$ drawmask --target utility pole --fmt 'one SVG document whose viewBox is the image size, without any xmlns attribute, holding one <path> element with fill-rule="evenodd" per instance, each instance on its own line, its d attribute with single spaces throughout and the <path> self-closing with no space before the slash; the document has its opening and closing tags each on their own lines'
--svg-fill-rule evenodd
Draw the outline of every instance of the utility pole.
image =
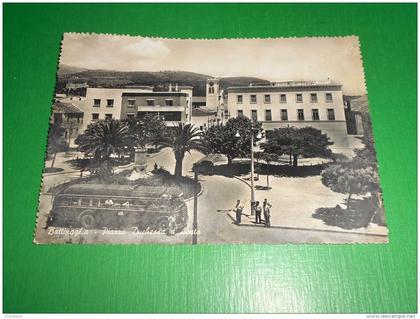
<svg viewBox="0 0 420 319">
<path fill-rule="evenodd" d="M 197 244 L 197 218 L 198 220 L 197 213 L 197 194 L 195 191 L 194 196 L 194 203 L 193 222 L 193 226 L 192 243 L 193 245 Z M 196 186 L 198 183 L 198 174 L 197 170 L 194 170 L 194 179 Z"/>
<path fill-rule="evenodd" d="M 255 199 L 254 180 L 254 144 L 254 133 L 255 132 L 251 131 L 251 215 L 255 215 Z"/>
</svg>

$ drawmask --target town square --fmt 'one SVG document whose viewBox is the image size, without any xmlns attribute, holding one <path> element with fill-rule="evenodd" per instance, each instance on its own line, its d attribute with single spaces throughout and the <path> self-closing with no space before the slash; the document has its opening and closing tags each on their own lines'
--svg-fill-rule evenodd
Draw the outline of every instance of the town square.
<svg viewBox="0 0 420 319">
<path fill-rule="evenodd" d="M 353 79 L 340 81 L 333 75 L 322 80 L 304 79 L 283 80 L 264 79 L 243 68 L 231 77 L 216 72 L 210 75 L 186 71 L 167 71 L 163 61 L 156 72 L 113 71 L 94 67 L 75 66 L 72 46 L 90 40 L 103 41 L 112 36 L 65 34 L 54 96 L 35 238 L 35 243 L 160 243 L 165 244 L 250 243 L 382 243 L 388 240 L 367 98 L 356 37 L 337 39 L 316 39 L 276 40 L 281 44 L 295 49 L 307 43 L 317 49 L 319 41 L 350 53 L 349 66 L 360 68 Z M 163 51 L 161 46 L 178 47 L 167 40 L 127 37 L 114 40 L 137 45 L 137 49 Z M 222 52 L 231 46 L 229 40 L 221 40 L 214 45 Z M 190 39 L 188 45 L 194 48 L 199 44 Z M 356 84 L 350 91 L 345 81 Z"/>
</svg>

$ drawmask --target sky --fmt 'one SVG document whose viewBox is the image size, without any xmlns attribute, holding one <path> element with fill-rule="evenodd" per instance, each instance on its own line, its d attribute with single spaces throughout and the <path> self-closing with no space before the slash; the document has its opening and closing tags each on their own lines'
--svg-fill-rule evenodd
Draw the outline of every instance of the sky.
<svg viewBox="0 0 420 319">
<path fill-rule="evenodd" d="M 262 39 L 238 39 L 204 40 L 152 38 L 114 35 L 65 33 L 61 50 L 60 64 L 64 64 L 91 69 L 102 69 L 124 71 L 189 71 L 217 77 L 246 76 L 252 76 L 271 81 L 312 80 L 324 81 L 330 79 L 343 85 L 343 93 L 350 95 L 366 94 L 362 61 L 359 46 L 359 42 L 357 36 L 338 37 L 284 38 Z"/>
</svg>

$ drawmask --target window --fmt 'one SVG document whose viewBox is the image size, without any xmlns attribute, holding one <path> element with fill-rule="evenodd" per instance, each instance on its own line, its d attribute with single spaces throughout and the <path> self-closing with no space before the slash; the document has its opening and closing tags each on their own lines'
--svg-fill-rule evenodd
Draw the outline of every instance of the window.
<svg viewBox="0 0 420 319">
<path fill-rule="evenodd" d="M 136 101 L 135 99 L 129 99 L 128 102 L 128 107 L 135 107 Z"/>
<path fill-rule="evenodd" d="M 302 94 L 296 94 L 296 102 L 298 103 L 302 103 L 303 102 L 303 98 Z"/>
<path fill-rule="evenodd" d="M 281 94 L 280 97 L 280 103 L 286 103 L 287 102 L 286 95 L 287 94 Z"/>
<path fill-rule="evenodd" d="M 114 100 L 112 99 L 107 99 L 107 105 L 105 106 L 109 107 L 113 107 L 114 105 Z"/>
<path fill-rule="evenodd" d="M 288 116 L 287 109 L 282 109 L 281 112 L 281 120 L 286 121 L 288 120 Z"/>
<path fill-rule="evenodd" d="M 173 106 L 173 100 L 171 99 L 166 99 L 165 101 L 165 105 L 168 106 Z"/>
<path fill-rule="evenodd" d="M 214 86 L 211 84 L 210 84 L 208 89 L 208 93 L 210 94 L 214 94 Z"/>
<path fill-rule="evenodd" d="M 96 107 L 100 107 L 101 99 L 94 99 L 94 103 L 93 106 Z"/>
<path fill-rule="evenodd" d="M 334 109 L 327 109 L 328 119 L 329 120 L 335 120 L 335 116 Z"/>
<path fill-rule="evenodd" d="M 237 103 L 243 103 L 243 96 L 241 95 L 237 95 Z"/>
<path fill-rule="evenodd" d="M 298 114 L 298 120 L 302 120 L 306 119 L 304 117 L 304 111 L 303 109 L 299 109 L 297 110 Z"/>
<path fill-rule="evenodd" d="M 257 110 L 251 110 L 251 118 L 253 121 L 257 121 Z"/>
<path fill-rule="evenodd" d="M 237 115 L 238 117 L 242 117 L 243 115 L 243 110 L 237 110 Z"/>
<path fill-rule="evenodd" d="M 317 94 L 315 93 L 311 93 L 310 96 L 310 102 L 313 103 L 317 103 L 318 99 L 317 98 Z"/>
<path fill-rule="evenodd" d="M 112 118 L 112 114 L 105 114 L 105 120 L 111 120 Z"/>
<path fill-rule="evenodd" d="M 96 121 L 99 120 L 99 113 L 92 113 L 92 121 Z"/>
<path fill-rule="evenodd" d="M 136 114 L 130 113 L 128 113 L 127 116 L 128 119 L 133 119 L 135 115 Z"/>
<path fill-rule="evenodd" d="M 147 99 L 147 106 L 155 106 L 155 100 L 153 99 Z"/>
<path fill-rule="evenodd" d="M 332 93 L 326 93 L 325 98 L 326 96 L 326 102 L 331 103 L 329 102 L 333 102 Z"/>
<path fill-rule="evenodd" d="M 266 121 L 270 121 L 272 120 L 271 111 L 272 110 L 265 110 L 265 119 Z"/>
<path fill-rule="evenodd" d="M 319 113 L 318 109 L 312 109 L 312 120 L 317 120 L 321 119 L 319 117 Z"/>
<path fill-rule="evenodd" d="M 253 104 L 257 103 L 257 96 L 255 95 L 251 95 L 250 98 L 250 103 L 254 103 Z"/>
<path fill-rule="evenodd" d="M 267 95 L 264 95 L 264 103 L 271 103 L 271 97 L 268 93 Z"/>
</svg>

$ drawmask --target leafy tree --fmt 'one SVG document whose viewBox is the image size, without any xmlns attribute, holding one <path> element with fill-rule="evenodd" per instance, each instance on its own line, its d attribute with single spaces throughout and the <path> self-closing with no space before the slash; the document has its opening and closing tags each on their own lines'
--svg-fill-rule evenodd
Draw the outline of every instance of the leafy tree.
<svg viewBox="0 0 420 319">
<path fill-rule="evenodd" d="M 161 144 L 165 144 L 165 141 L 168 137 L 168 131 L 164 121 L 156 115 L 152 114 L 146 114 L 144 118 L 140 119 L 138 118 L 134 118 L 125 120 L 129 127 L 129 134 L 133 136 L 134 140 L 134 146 L 141 147 L 145 147 L 147 143 L 154 145 L 155 149 Z"/>
<path fill-rule="evenodd" d="M 126 123 L 119 120 L 112 119 L 110 120 L 103 120 L 90 124 L 84 132 L 84 133 L 78 136 L 75 142 L 78 146 L 78 150 L 85 153 L 85 156 L 92 156 L 98 162 L 108 161 L 113 153 L 114 154 L 121 155 L 134 146 L 134 138 L 129 132 L 129 127 Z"/>
<path fill-rule="evenodd" d="M 172 132 L 166 142 L 167 145 L 172 147 L 175 157 L 176 161 L 175 170 L 174 174 L 176 178 L 182 177 L 182 166 L 185 153 L 194 150 L 204 151 L 205 147 L 201 138 L 203 133 L 191 124 L 179 124 Z"/>
<path fill-rule="evenodd" d="M 270 164 L 270 163 L 278 160 L 278 155 L 273 153 L 269 153 L 261 152 L 260 158 L 261 159 L 265 161 L 269 166 Z M 269 175 L 267 172 L 267 188 L 269 188 L 270 187 L 269 182 Z"/>
<path fill-rule="evenodd" d="M 374 166 L 365 166 L 360 160 L 353 159 L 353 160 L 331 165 L 323 171 L 322 170 L 321 177 L 322 183 L 334 191 L 339 193 L 348 194 L 347 203 L 347 210 L 349 207 L 352 194 L 361 195 L 376 189 L 377 185 L 377 176 L 373 167 Z"/>
<path fill-rule="evenodd" d="M 279 155 L 287 154 L 293 156 L 293 166 L 298 167 L 298 160 L 299 156 L 306 157 L 331 157 L 332 153 L 328 146 L 334 143 L 330 142 L 328 136 L 319 130 L 312 127 L 295 128 L 295 127 L 277 128 L 267 136 L 267 142 L 261 145 L 265 153 L 273 153 Z"/>
<path fill-rule="evenodd" d="M 145 130 L 147 135 L 147 139 L 148 143 L 154 145 L 156 151 L 160 144 L 164 143 L 168 136 L 167 128 L 165 123 L 159 116 L 151 114 L 147 114 L 143 119 Z"/>
<path fill-rule="evenodd" d="M 204 140 L 209 153 L 222 154 L 226 156 L 228 160 L 228 165 L 230 165 L 234 158 L 250 156 L 251 146 L 250 148 L 252 130 L 261 130 L 261 125 L 257 122 L 252 122 L 249 118 L 241 116 L 242 117 L 230 118 L 225 125 L 219 124 L 211 127 L 204 133 Z M 235 137 L 238 132 L 241 137 Z"/>
<path fill-rule="evenodd" d="M 65 129 L 58 124 L 51 124 L 50 127 L 48 137 L 48 144 L 47 151 L 49 156 L 53 155 L 52 156 L 52 162 L 50 167 L 53 168 L 54 166 L 55 161 L 57 152 L 63 151 L 67 149 L 67 145 L 64 138 Z"/>
</svg>

